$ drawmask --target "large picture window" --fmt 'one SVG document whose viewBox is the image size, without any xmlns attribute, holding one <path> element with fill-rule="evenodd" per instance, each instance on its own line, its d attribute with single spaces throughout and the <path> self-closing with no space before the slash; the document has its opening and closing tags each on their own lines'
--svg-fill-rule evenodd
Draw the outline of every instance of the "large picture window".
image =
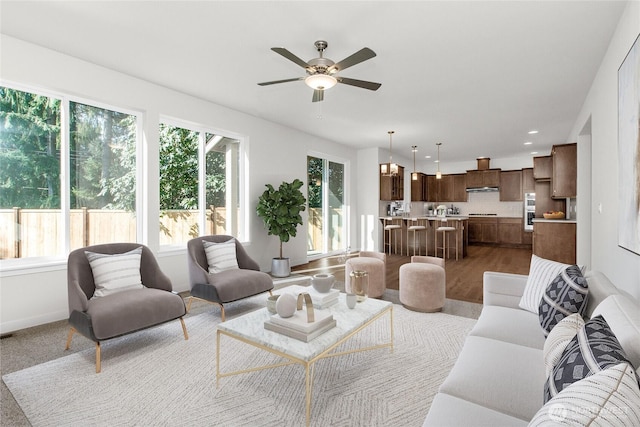
<svg viewBox="0 0 640 427">
<path fill-rule="evenodd" d="M 240 160 L 241 140 L 211 130 L 190 128 L 184 125 L 161 123 L 159 131 L 160 141 L 160 245 L 184 245 L 188 240 L 200 235 L 219 234 L 233 235 L 240 240 L 244 239 L 244 227 L 241 214 L 241 164 Z"/>
<path fill-rule="evenodd" d="M 138 116 L 109 109 L 5 87 L 0 87 L 0 229 L 0 259 L 61 256 L 76 248 L 94 244 L 116 242 L 133 242 L 137 241 L 136 210 L 136 155 L 138 136 Z"/>
</svg>

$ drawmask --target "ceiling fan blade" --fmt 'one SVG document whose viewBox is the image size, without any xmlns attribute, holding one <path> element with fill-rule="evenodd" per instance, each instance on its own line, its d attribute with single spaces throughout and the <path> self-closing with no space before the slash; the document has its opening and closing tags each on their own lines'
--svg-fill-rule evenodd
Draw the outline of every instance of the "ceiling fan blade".
<svg viewBox="0 0 640 427">
<path fill-rule="evenodd" d="M 318 102 L 323 101 L 324 94 L 324 90 L 316 89 L 313 94 L 312 102 Z"/>
<path fill-rule="evenodd" d="M 342 77 L 336 77 L 336 80 L 340 83 L 376 91 L 382 84 L 373 82 L 354 79 Z"/>
<path fill-rule="evenodd" d="M 281 80 L 258 83 L 258 85 L 263 86 L 265 86 L 275 84 L 284 83 L 288 82 L 304 80 L 304 77 L 299 77 L 301 78 L 293 78 Z"/>
<path fill-rule="evenodd" d="M 292 53 L 288 50 L 284 48 L 278 47 L 272 47 L 274 48 L 270 49 L 279 54 L 293 62 L 306 69 L 308 67 L 309 67 L 308 63 L 304 61 Z"/>
<path fill-rule="evenodd" d="M 340 71 L 374 57 L 377 55 L 370 49 L 365 47 L 359 51 L 333 65 L 329 69 L 330 73 L 334 69 Z"/>
</svg>

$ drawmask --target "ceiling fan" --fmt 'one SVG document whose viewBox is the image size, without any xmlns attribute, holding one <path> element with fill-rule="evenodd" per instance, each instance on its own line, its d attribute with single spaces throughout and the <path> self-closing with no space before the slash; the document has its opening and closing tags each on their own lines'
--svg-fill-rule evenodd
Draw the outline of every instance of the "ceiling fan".
<svg viewBox="0 0 640 427">
<path fill-rule="evenodd" d="M 372 58 L 376 56 L 375 52 L 366 47 L 360 50 L 335 64 L 332 60 L 323 57 L 324 50 L 328 47 L 328 43 L 320 39 L 314 43 L 319 53 L 319 57 L 306 62 L 301 59 L 286 49 L 281 47 L 273 47 L 272 50 L 300 66 L 305 69 L 308 75 L 303 77 L 258 83 L 258 85 L 263 86 L 288 82 L 304 80 L 306 84 L 314 90 L 312 102 L 318 102 L 323 100 L 324 96 L 324 91 L 340 83 L 376 91 L 382 84 L 338 76 L 337 73 L 347 68 Z"/>
</svg>

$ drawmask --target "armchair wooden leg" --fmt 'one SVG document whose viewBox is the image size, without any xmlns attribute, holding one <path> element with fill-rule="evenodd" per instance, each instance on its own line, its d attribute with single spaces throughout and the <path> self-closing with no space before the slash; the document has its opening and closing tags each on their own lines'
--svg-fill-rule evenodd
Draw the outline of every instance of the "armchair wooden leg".
<svg viewBox="0 0 640 427">
<path fill-rule="evenodd" d="M 189 338 L 185 323 L 182 317 L 179 318 L 179 319 L 181 323 L 185 340 L 188 340 Z"/>
<path fill-rule="evenodd" d="M 223 305 L 219 303 L 217 304 L 220 306 L 221 310 L 221 319 L 223 323 L 225 320 L 225 310 Z"/>
<path fill-rule="evenodd" d="M 98 342 L 96 342 L 96 373 L 100 373 L 101 371 L 101 350 L 100 343 Z"/>
<path fill-rule="evenodd" d="M 191 296 L 190 295 L 189 300 L 186 310 L 186 313 L 189 313 L 193 299 L 195 297 Z"/>
<path fill-rule="evenodd" d="M 67 338 L 65 350 L 68 350 L 70 347 L 74 333 L 76 332 L 75 328 L 71 327 L 68 334 L 68 338 Z"/>
</svg>

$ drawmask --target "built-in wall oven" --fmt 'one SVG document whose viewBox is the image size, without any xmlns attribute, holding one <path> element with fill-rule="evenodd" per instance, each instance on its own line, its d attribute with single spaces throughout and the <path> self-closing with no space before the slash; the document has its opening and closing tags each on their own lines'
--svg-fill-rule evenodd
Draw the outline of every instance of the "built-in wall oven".
<svg viewBox="0 0 640 427">
<path fill-rule="evenodd" d="M 533 231 L 533 220 L 535 217 L 535 193 L 524 193 L 524 231 Z"/>
</svg>

